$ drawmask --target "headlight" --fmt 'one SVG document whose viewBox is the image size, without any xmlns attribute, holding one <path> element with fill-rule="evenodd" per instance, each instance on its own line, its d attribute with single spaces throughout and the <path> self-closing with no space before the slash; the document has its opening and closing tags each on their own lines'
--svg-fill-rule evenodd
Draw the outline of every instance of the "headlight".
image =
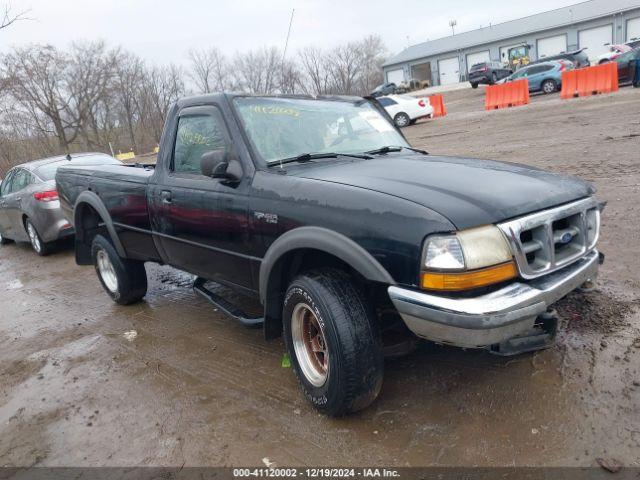
<svg viewBox="0 0 640 480">
<path fill-rule="evenodd" d="M 450 235 L 436 235 L 429 237 L 425 243 L 421 279 L 421 286 L 426 289 L 433 290 L 458 291 L 482 287 L 511 279 L 517 276 L 517 271 L 510 248 L 501 231 L 496 227 L 492 225 L 458 232 Z"/>
</svg>

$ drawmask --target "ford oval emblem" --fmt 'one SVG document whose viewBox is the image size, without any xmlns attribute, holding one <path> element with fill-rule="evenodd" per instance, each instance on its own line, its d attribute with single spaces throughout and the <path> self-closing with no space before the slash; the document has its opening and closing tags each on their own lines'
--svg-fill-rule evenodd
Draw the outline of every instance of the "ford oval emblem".
<svg viewBox="0 0 640 480">
<path fill-rule="evenodd" d="M 560 240 L 562 244 L 566 244 L 570 243 L 573 239 L 573 234 L 569 232 L 567 232 L 563 234 Z"/>
</svg>

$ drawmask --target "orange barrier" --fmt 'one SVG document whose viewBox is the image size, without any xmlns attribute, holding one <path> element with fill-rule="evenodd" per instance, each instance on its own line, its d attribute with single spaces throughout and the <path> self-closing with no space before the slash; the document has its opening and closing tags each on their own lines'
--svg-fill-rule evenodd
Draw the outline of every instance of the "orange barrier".
<svg viewBox="0 0 640 480">
<path fill-rule="evenodd" d="M 575 70 L 565 71 L 562 76 L 562 85 L 561 98 L 564 99 L 607 93 L 615 92 L 619 90 L 618 81 L 618 72 L 617 63 L 613 62 L 609 62 L 601 65 Z"/>
<path fill-rule="evenodd" d="M 527 79 L 523 79 L 512 82 L 491 86 L 487 86 L 485 97 L 485 110 L 491 110 L 526 105 L 530 103 L 529 86 Z"/>
<path fill-rule="evenodd" d="M 446 116 L 447 112 L 444 103 L 442 95 L 433 95 L 429 97 L 429 101 L 434 110 L 433 117 L 434 118 Z"/>
</svg>

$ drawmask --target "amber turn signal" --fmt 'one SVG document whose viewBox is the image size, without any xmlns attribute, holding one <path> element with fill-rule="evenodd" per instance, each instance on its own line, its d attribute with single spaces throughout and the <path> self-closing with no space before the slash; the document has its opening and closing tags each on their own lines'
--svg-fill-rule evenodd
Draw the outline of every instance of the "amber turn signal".
<svg viewBox="0 0 640 480">
<path fill-rule="evenodd" d="M 426 272 L 422 272 L 421 285 L 423 289 L 445 291 L 460 291 L 483 287 L 498 283 L 515 278 L 517 275 L 517 271 L 514 261 L 505 263 L 490 267 L 477 270 L 459 273 Z"/>
</svg>

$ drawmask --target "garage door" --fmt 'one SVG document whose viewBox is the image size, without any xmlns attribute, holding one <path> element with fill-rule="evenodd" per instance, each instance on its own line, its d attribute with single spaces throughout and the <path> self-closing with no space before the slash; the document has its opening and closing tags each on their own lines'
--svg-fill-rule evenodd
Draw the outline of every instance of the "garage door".
<svg viewBox="0 0 640 480">
<path fill-rule="evenodd" d="M 538 59 L 559 54 L 567 51 L 567 39 L 566 35 L 561 35 L 557 36 L 551 37 L 537 40 L 537 53 Z"/>
<path fill-rule="evenodd" d="M 440 85 L 446 85 L 458 83 L 460 82 L 460 72 L 459 61 L 457 57 L 453 57 L 451 58 L 438 61 Z"/>
<path fill-rule="evenodd" d="M 402 69 L 397 69 L 395 70 L 391 70 L 387 72 L 387 82 L 391 82 L 396 84 L 397 85 L 403 82 L 404 82 L 404 70 Z"/>
<path fill-rule="evenodd" d="M 467 58 L 467 74 L 472 66 L 479 63 L 486 62 L 490 62 L 490 53 L 488 50 L 467 55 L 466 60 Z"/>
<path fill-rule="evenodd" d="M 626 41 L 630 41 L 635 38 L 640 39 L 640 17 L 638 18 L 631 19 L 627 21 L 627 28 Z"/>
<path fill-rule="evenodd" d="M 597 61 L 598 56 L 608 52 L 609 48 L 605 44 L 612 44 L 612 25 L 606 25 L 606 26 L 579 31 L 578 39 L 579 41 L 579 48 L 587 48 L 586 52 L 592 63 Z"/>
</svg>

